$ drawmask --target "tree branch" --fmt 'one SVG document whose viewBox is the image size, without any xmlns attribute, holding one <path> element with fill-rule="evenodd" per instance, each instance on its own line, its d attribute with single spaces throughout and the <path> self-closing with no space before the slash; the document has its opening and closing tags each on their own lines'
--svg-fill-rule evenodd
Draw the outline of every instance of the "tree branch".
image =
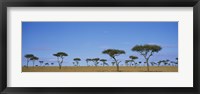
<svg viewBox="0 0 200 94">
<path fill-rule="evenodd" d="M 148 59 L 153 55 L 153 51 L 151 51 L 151 52 L 147 59 Z"/>
<path fill-rule="evenodd" d="M 140 53 L 140 54 L 144 56 L 145 60 L 146 59 L 146 55 L 144 53 L 143 54 L 141 50 Z"/>
</svg>

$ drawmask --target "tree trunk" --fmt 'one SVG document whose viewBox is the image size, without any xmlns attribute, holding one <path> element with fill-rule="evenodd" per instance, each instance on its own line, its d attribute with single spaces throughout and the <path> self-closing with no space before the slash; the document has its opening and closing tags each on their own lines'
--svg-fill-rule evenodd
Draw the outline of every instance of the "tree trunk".
<svg viewBox="0 0 200 94">
<path fill-rule="evenodd" d="M 119 72 L 119 65 L 116 59 L 115 58 L 114 56 L 113 58 L 115 62 L 117 67 L 117 71 Z"/>
<path fill-rule="evenodd" d="M 61 65 L 59 65 L 59 69 L 61 69 Z"/>
<path fill-rule="evenodd" d="M 117 65 L 117 70 L 119 73 L 119 64 L 115 64 Z"/>
<path fill-rule="evenodd" d="M 62 60 L 61 61 L 59 65 L 59 68 L 60 70 L 63 62 L 63 58 L 61 57 Z"/>
<path fill-rule="evenodd" d="M 76 66 L 78 66 L 79 65 L 77 61 L 76 62 Z"/>
<path fill-rule="evenodd" d="M 98 66 L 98 62 L 95 62 L 95 66 L 97 67 Z"/>
<path fill-rule="evenodd" d="M 59 69 L 61 69 L 61 64 L 59 64 Z"/>
<path fill-rule="evenodd" d="M 27 67 L 28 69 L 28 65 L 29 61 L 27 59 Z"/>
<path fill-rule="evenodd" d="M 57 58 L 58 64 L 60 61 L 58 55 Z"/>
<path fill-rule="evenodd" d="M 147 66 L 147 70 L 149 73 L 149 69 L 148 58 L 146 60 Z"/>
<path fill-rule="evenodd" d="M 34 60 L 33 62 L 33 68 L 34 66 Z"/>
<path fill-rule="evenodd" d="M 136 67 L 136 63 L 137 62 L 133 61 L 134 63 L 134 67 Z"/>
</svg>

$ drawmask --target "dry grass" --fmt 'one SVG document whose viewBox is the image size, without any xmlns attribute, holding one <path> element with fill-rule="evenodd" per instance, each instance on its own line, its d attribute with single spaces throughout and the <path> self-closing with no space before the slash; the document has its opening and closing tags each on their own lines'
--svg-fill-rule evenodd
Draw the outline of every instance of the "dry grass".
<svg viewBox="0 0 200 94">
<path fill-rule="evenodd" d="M 50 66 L 48 67 L 22 67 L 22 72 L 117 72 L 116 69 L 116 67 L 112 66 L 105 66 L 107 67 L 97 66 L 99 67 L 92 66 L 86 67 L 88 66 L 80 66 L 76 67 L 72 66 L 65 66 L 61 68 L 63 69 L 59 69 L 59 67 L 53 66 L 55 67 L 50 67 Z M 168 66 L 152 67 L 151 65 L 150 70 L 150 72 L 178 72 L 178 67 Z M 147 72 L 147 67 L 132 67 L 120 66 L 119 68 L 120 72 Z"/>
</svg>

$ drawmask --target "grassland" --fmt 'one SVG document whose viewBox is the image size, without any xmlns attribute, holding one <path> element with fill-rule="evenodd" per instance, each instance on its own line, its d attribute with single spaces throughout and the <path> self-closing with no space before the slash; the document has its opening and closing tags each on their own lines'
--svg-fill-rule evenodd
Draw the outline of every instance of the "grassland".
<svg viewBox="0 0 200 94">
<path fill-rule="evenodd" d="M 59 67 L 55 66 L 46 66 L 44 67 L 22 67 L 22 72 L 117 72 L 115 66 L 108 66 L 104 67 L 100 66 L 97 67 L 93 66 L 80 66 L 76 67 L 72 66 L 63 66 L 60 70 Z M 178 72 L 178 67 L 170 66 L 158 66 L 160 67 L 155 66 L 151 66 L 150 68 L 149 66 L 150 72 Z M 120 72 L 147 72 L 147 67 L 133 67 L 135 66 L 130 67 L 124 66 L 120 66 L 119 68 Z"/>
</svg>

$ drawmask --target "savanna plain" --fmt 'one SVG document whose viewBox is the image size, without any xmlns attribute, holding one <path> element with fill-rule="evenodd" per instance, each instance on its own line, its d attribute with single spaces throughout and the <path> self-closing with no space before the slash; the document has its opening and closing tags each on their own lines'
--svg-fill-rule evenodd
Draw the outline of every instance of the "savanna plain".
<svg viewBox="0 0 200 94">
<path fill-rule="evenodd" d="M 147 71 L 147 67 L 141 66 L 136 66 L 138 67 L 132 66 L 121 66 L 119 67 L 119 71 L 117 71 L 115 66 L 96 66 L 98 67 L 94 66 L 64 66 L 60 69 L 56 66 L 47 66 L 43 67 L 37 66 L 39 67 L 24 67 L 22 68 L 22 72 L 178 72 L 178 67 L 176 66 L 151 66 L 149 67 L 149 71 Z"/>
</svg>

